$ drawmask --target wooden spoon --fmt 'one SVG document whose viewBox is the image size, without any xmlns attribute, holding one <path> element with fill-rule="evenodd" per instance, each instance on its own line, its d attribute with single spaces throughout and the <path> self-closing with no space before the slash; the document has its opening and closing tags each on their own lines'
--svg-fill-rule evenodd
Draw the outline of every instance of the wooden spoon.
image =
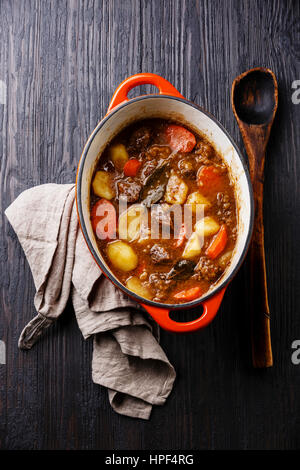
<svg viewBox="0 0 300 470">
<path fill-rule="evenodd" d="M 270 331 L 270 314 L 268 302 L 264 244 L 263 207 L 263 189 L 265 156 L 266 148 L 278 104 L 278 87 L 276 77 L 270 69 L 261 67 L 252 69 L 240 75 L 233 81 L 231 98 L 233 111 L 240 129 L 248 156 L 250 173 L 253 188 L 255 208 L 254 230 L 249 252 L 251 276 L 251 323 L 252 345 L 252 359 L 254 367 L 269 367 L 273 365 L 273 361 Z"/>
</svg>

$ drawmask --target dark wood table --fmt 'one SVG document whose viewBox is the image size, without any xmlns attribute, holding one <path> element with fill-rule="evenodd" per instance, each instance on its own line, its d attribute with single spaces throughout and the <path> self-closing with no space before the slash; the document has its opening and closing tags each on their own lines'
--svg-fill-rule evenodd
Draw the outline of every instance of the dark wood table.
<svg viewBox="0 0 300 470">
<path fill-rule="evenodd" d="M 211 1 L 81 0 L 1 0 L 0 5 L 0 71 L 1 233 L 0 244 L 1 282 L 0 339 L 7 346 L 6 364 L 0 365 L 0 448 L 5 449 L 296 449 L 300 443 L 300 367 L 291 362 L 292 342 L 300 338 L 299 232 L 300 228 L 300 105 L 292 102 L 293 82 L 300 79 L 300 2 L 283 0 Z M 202 106 L 217 117 L 237 142 L 244 153 L 242 142 L 230 105 L 230 88 L 235 75 L 255 66 L 268 66 L 275 72 L 279 83 L 279 109 L 266 157 L 265 198 L 265 236 L 274 359 L 274 368 L 266 370 L 253 370 L 250 357 L 248 267 L 244 265 L 227 292 L 218 317 L 208 328 L 192 335 L 179 336 L 162 332 L 162 345 L 178 373 L 176 385 L 166 405 L 155 409 L 149 422 L 115 415 L 108 402 L 107 391 L 91 382 L 92 341 L 83 341 L 70 305 L 59 320 L 30 352 L 18 351 L 17 343 L 20 331 L 35 314 L 33 299 L 35 291 L 30 270 L 18 241 L 2 212 L 16 196 L 31 186 L 49 182 L 69 183 L 74 181 L 80 153 L 90 132 L 105 113 L 116 86 L 127 76 L 144 71 L 157 73 L 169 80 L 187 98 Z"/>
</svg>

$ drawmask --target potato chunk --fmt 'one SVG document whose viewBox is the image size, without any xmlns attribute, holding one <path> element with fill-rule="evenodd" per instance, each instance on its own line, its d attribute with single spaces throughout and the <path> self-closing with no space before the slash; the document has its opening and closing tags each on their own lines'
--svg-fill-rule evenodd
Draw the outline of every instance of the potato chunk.
<svg viewBox="0 0 300 470">
<path fill-rule="evenodd" d="M 114 197 L 115 193 L 112 187 L 111 183 L 111 179 L 109 173 L 101 170 L 96 172 L 95 176 L 92 183 L 93 191 L 94 193 L 100 197 L 105 199 L 110 200 Z"/>
<path fill-rule="evenodd" d="M 126 243 L 122 241 L 118 240 L 109 244 L 107 247 L 107 254 L 109 258 L 112 263 L 116 268 L 126 272 L 130 271 L 136 268 L 138 262 L 138 258 L 135 252 L 131 246 Z"/>
<path fill-rule="evenodd" d="M 109 152 L 110 158 L 112 161 L 116 169 L 122 171 L 126 162 L 128 161 L 129 157 L 129 156 L 125 147 L 123 144 L 115 144 L 110 147 Z"/>
<path fill-rule="evenodd" d="M 194 257 L 200 254 L 203 246 L 204 237 L 209 236 L 214 234 L 218 231 L 220 227 L 218 223 L 211 217 L 207 216 L 200 220 L 195 224 L 195 232 L 193 232 L 186 244 L 182 257 L 185 259 L 189 259 Z"/>
<path fill-rule="evenodd" d="M 127 210 L 122 213 L 119 218 L 118 230 L 120 238 L 126 240 L 131 241 L 139 238 L 140 234 L 142 230 L 142 224 L 146 222 L 147 210 L 143 205 L 139 204 L 133 205 Z"/>
<path fill-rule="evenodd" d="M 175 174 L 174 174 L 170 176 L 170 177 L 167 184 L 165 196 L 165 201 L 171 204 L 182 204 L 185 202 L 188 190 L 188 187 L 184 181 L 179 177 Z"/>
<path fill-rule="evenodd" d="M 148 287 L 142 284 L 141 280 L 134 276 L 127 280 L 126 285 L 127 288 L 136 294 L 147 299 L 151 300 L 153 297 L 153 295 Z"/>
<path fill-rule="evenodd" d="M 218 265 L 223 269 L 227 268 L 226 267 L 229 263 L 232 257 L 232 250 L 230 250 L 221 255 L 218 260 Z"/>
<path fill-rule="evenodd" d="M 202 244 L 200 238 L 196 232 L 193 232 L 186 244 L 185 248 L 183 252 L 182 257 L 184 259 L 189 259 L 193 258 L 201 253 L 202 248 Z"/>
<path fill-rule="evenodd" d="M 216 220 L 214 218 L 207 216 L 200 220 L 195 224 L 195 230 L 198 234 L 199 235 L 204 237 L 212 235 L 216 233 L 217 233 L 220 228 L 220 226 Z"/>
<path fill-rule="evenodd" d="M 188 187 L 182 179 L 178 176 L 174 174 L 170 176 L 170 177 L 167 185 L 165 197 L 165 201 L 169 203 L 170 204 L 184 204 L 188 191 Z"/>
<path fill-rule="evenodd" d="M 186 203 L 191 205 L 191 209 L 195 214 L 197 206 L 198 205 L 203 205 L 204 207 L 204 209 L 210 207 L 211 205 L 210 201 L 200 193 L 196 191 L 197 192 L 190 193 L 187 199 Z"/>
</svg>

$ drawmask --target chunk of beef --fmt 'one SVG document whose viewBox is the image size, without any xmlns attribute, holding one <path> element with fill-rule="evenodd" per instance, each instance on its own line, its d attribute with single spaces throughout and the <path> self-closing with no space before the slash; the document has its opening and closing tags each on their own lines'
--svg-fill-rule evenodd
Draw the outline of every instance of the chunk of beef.
<svg viewBox="0 0 300 470">
<path fill-rule="evenodd" d="M 196 176 L 196 172 L 195 165 L 192 160 L 191 158 L 182 158 L 178 163 L 178 168 L 180 172 L 181 175 L 188 178 L 195 178 Z"/>
<path fill-rule="evenodd" d="M 118 189 L 119 200 L 120 199 L 128 200 L 126 201 L 129 203 L 138 201 L 141 189 L 141 185 L 139 184 L 131 178 L 127 178 L 127 179 L 123 181 L 119 181 L 117 185 Z"/>
<path fill-rule="evenodd" d="M 210 159 L 215 155 L 215 152 L 213 146 L 210 144 L 201 140 L 199 140 L 196 145 L 195 155 L 196 154 L 202 156 L 203 158 Z"/>
<path fill-rule="evenodd" d="M 155 293 L 155 298 L 152 300 L 159 301 L 157 302 L 164 300 L 166 297 L 169 289 L 172 285 L 172 281 L 173 283 L 175 282 L 166 278 L 167 274 L 165 273 L 152 273 L 149 277 L 149 283 L 152 289 Z"/>
<path fill-rule="evenodd" d="M 144 126 L 142 126 L 134 131 L 131 136 L 129 140 L 129 150 L 135 152 L 139 152 L 145 149 L 148 145 L 150 141 L 151 137 L 151 131 L 148 127 Z"/>
<path fill-rule="evenodd" d="M 171 153 L 171 151 L 170 147 L 163 145 L 152 145 L 147 151 L 145 155 L 145 159 L 148 160 L 159 160 L 168 158 Z"/>
<path fill-rule="evenodd" d="M 205 257 L 201 257 L 195 269 L 196 273 L 192 276 L 193 279 L 211 281 L 215 280 L 222 272 L 222 268 L 218 265 L 212 261 Z"/>
<path fill-rule="evenodd" d="M 156 264 L 167 263 L 172 260 L 171 259 L 170 253 L 162 246 L 158 244 L 154 244 L 156 245 L 153 245 L 150 251 L 150 255 L 153 263 Z"/>
</svg>

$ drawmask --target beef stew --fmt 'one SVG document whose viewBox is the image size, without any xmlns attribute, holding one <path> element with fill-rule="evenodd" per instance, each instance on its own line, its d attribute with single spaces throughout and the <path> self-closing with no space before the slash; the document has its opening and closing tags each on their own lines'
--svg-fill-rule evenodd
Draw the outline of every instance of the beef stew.
<svg viewBox="0 0 300 470">
<path fill-rule="evenodd" d="M 99 248 L 107 264 L 117 279 L 130 290 L 144 298 L 162 303 L 173 304 L 185 303 L 201 297 L 219 281 L 231 260 L 237 236 L 237 215 L 234 188 L 225 162 L 205 136 L 197 133 L 177 123 L 155 118 L 137 122 L 127 127 L 115 137 L 105 149 L 98 162 L 92 180 L 90 196 L 91 206 L 91 222 Z"/>
</svg>

